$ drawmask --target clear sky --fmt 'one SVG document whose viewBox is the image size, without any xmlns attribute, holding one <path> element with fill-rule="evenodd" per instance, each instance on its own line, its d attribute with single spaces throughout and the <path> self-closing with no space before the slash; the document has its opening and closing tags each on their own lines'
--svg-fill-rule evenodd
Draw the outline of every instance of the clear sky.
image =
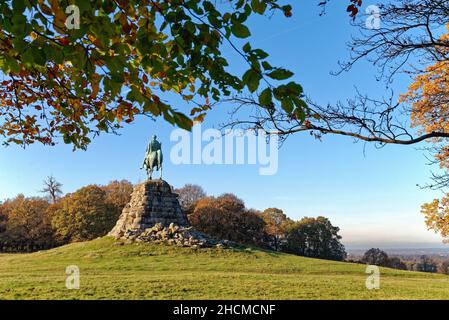
<svg viewBox="0 0 449 320">
<path fill-rule="evenodd" d="M 216 195 L 229 191 L 244 199 L 248 207 L 262 209 L 279 206 L 290 218 L 298 219 L 304 216 L 325 216 L 340 228 L 344 244 L 391 247 L 406 243 L 413 247 L 416 243 L 441 244 L 441 238 L 426 229 L 419 205 L 442 195 L 441 191 L 422 190 L 415 184 L 425 184 L 431 171 L 422 152 L 413 147 L 389 146 L 379 150 L 368 144 L 357 143 L 346 137 L 326 136 L 321 143 L 305 134 L 289 138 L 279 151 L 279 168 L 277 174 L 270 176 L 261 176 L 256 165 L 175 165 L 170 162 L 169 152 L 175 143 L 169 140 L 173 127 L 163 122 L 142 118 L 123 129 L 120 136 L 104 135 L 94 140 L 88 150 L 72 152 L 72 148 L 61 143 L 55 147 L 31 146 L 24 150 L 13 146 L 0 150 L 0 200 L 20 194 L 37 195 L 44 178 L 53 174 L 64 186 L 64 192 L 71 192 L 84 185 L 93 183 L 102 184 L 115 179 L 126 179 L 135 182 L 145 180 L 145 173 L 139 169 L 148 139 L 156 133 L 162 142 L 165 155 L 164 179 L 176 187 L 189 183 L 200 184 L 209 194 Z M 302 84 L 307 94 L 321 102 L 334 102 L 354 95 L 354 86 L 374 96 L 381 96 L 386 87 L 374 79 L 374 70 L 368 63 L 360 63 L 352 72 L 335 77 L 328 73 L 337 69 L 337 61 L 347 58 L 348 54 L 345 44 L 356 30 L 351 25 L 341 1 L 333 1 L 326 15 L 321 17 L 315 1 L 302 1 L 294 9 L 294 16 L 288 20 L 279 16 L 269 19 L 259 18 L 252 21 L 254 47 L 261 47 L 271 54 L 272 64 L 287 67 L 296 73 L 295 79 Z M 224 105 L 208 114 L 203 129 L 225 122 L 230 106 Z M 232 69 L 243 71 L 242 62 L 228 50 Z M 403 91 L 408 82 L 402 81 L 394 86 Z M 186 111 L 192 106 L 180 105 L 178 109 Z M 364 8 L 372 3 L 366 1 Z"/>
</svg>

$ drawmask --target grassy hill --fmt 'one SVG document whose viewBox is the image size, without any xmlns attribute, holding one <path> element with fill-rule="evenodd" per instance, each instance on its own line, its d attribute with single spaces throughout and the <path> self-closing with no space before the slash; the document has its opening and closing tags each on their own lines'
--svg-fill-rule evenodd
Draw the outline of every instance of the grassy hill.
<svg viewBox="0 0 449 320">
<path fill-rule="evenodd" d="M 449 298 L 449 280 L 448 276 L 385 269 L 381 269 L 381 289 L 368 291 L 365 287 L 365 266 L 361 265 L 306 258 L 255 249 L 230 249 L 226 250 L 178 248 L 153 244 L 119 245 L 109 238 L 102 238 L 89 242 L 73 244 L 51 250 L 28 254 L 0 254 L 0 299 L 218 299 L 445 299 Z M 81 288 L 77 290 L 67 290 L 65 286 L 65 270 L 68 265 L 78 265 L 81 273 Z"/>
</svg>

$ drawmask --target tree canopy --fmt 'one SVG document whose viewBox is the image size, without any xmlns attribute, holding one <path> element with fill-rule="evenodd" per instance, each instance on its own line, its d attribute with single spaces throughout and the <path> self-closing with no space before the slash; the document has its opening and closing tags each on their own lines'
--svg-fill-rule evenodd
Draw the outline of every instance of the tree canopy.
<svg viewBox="0 0 449 320">
<path fill-rule="evenodd" d="M 261 103 L 268 108 L 275 99 L 288 112 L 303 118 L 306 105 L 302 98 L 302 86 L 292 81 L 286 82 L 294 74 L 283 67 L 272 66 L 267 59 L 269 55 L 263 49 L 254 48 L 246 39 L 252 34 L 246 23 L 250 16 L 280 13 L 290 18 L 293 8 L 276 0 L 237 0 L 219 4 L 212 1 L 188 0 L 157 1 L 151 0 L 116 0 L 78 1 L 76 7 L 66 0 L 13 0 L 0 2 L 0 68 L 5 76 L 0 87 L 0 137 L 4 138 L 3 143 L 29 144 L 35 142 L 52 145 L 60 135 L 66 143 L 73 144 L 75 148 L 86 148 L 93 136 L 118 129 L 124 123 L 132 123 L 137 115 L 155 117 L 162 116 L 165 120 L 182 128 L 190 129 L 193 120 L 202 121 L 212 102 L 246 89 L 252 92 L 261 91 Z M 230 46 L 248 65 L 242 74 L 233 74 L 227 70 L 228 62 L 223 52 L 223 45 Z M 186 103 L 180 111 L 165 100 L 169 93 L 177 95 Z"/>
<path fill-rule="evenodd" d="M 224 194 L 218 197 L 209 197 L 198 200 L 193 211 L 189 216 L 189 220 L 194 228 L 218 239 L 224 239 L 245 244 L 262 244 L 264 236 L 264 228 L 265 224 L 262 218 L 252 210 L 246 209 L 244 202 L 233 194 Z"/>
<path fill-rule="evenodd" d="M 265 223 L 265 232 L 267 236 L 270 247 L 277 251 L 281 249 L 282 241 L 285 237 L 286 230 L 289 224 L 295 223 L 287 217 L 285 213 L 281 209 L 277 208 L 266 208 L 260 215 Z"/>
<path fill-rule="evenodd" d="M 78 190 L 72 194 L 69 194 L 60 199 L 58 203 L 51 208 L 52 214 L 52 225 L 55 231 L 57 240 L 62 243 L 91 240 L 99 236 L 103 236 L 112 229 L 120 213 L 116 209 L 112 204 L 107 202 L 107 193 L 101 187 L 94 185 L 89 185 Z"/>
<path fill-rule="evenodd" d="M 429 230 L 431 229 L 440 234 L 443 238 L 445 242 L 449 242 L 449 195 L 447 194 L 440 199 L 435 199 L 428 203 L 423 204 L 421 208 L 421 212 L 425 217 L 426 224 Z"/>
<path fill-rule="evenodd" d="M 330 221 L 326 218 L 321 216 L 316 218 L 312 218 L 306 217 L 297 222 L 290 224 L 287 229 L 286 238 L 285 251 L 303 256 L 333 260 L 344 260 L 346 257 L 346 252 L 344 246 L 340 241 L 341 237 L 338 233 L 340 229 L 332 225 Z"/>
<path fill-rule="evenodd" d="M 59 196 L 63 194 L 62 189 L 62 184 L 56 180 L 53 176 L 49 176 L 43 182 L 43 189 L 40 190 L 40 192 L 45 194 L 51 199 L 53 203 L 57 203 L 56 202 Z"/>
<path fill-rule="evenodd" d="M 178 200 L 180 204 L 182 209 L 187 215 L 192 213 L 197 202 L 202 199 L 208 196 L 201 186 L 193 184 L 187 184 L 182 187 L 174 190 L 174 191 L 178 196 Z"/>
<path fill-rule="evenodd" d="M 372 248 L 367 251 L 364 254 L 361 260 L 363 262 L 370 265 L 384 266 L 388 266 L 389 262 L 389 258 L 387 253 L 384 251 L 378 248 Z"/>
<path fill-rule="evenodd" d="M 51 225 L 51 220 L 47 212 L 49 204 L 45 199 L 33 197 L 27 198 L 19 194 L 16 198 L 5 201 L 0 207 L 0 215 L 3 211 L 3 217 L 0 216 L 0 239 L 7 241 L 18 242 L 22 242 L 32 244 L 53 244 L 53 231 Z"/>
</svg>

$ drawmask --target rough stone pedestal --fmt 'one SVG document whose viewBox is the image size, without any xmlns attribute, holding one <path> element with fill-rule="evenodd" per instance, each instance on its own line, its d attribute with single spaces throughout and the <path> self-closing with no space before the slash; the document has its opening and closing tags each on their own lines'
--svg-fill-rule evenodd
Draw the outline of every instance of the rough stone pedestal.
<svg viewBox="0 0 449 320">
<path fill-rule="evenodd" d="M 188 227 L 189 224 L 186 216 L 182 211 L 177 198 L 179 196 L 172 192 L 169 184 L 163 180 L 149 180 L 135 186 L 129 203 L 124 208 L 120 217 L 115 226 L 108 235 L 117 238 L 123 238 L 130 231 L 134 233 L 142 233 L 145 229 L 150 228 L 159 223 L 163 226 L 168 226 L 172 223 L 181 227 Z"/>
</svg>

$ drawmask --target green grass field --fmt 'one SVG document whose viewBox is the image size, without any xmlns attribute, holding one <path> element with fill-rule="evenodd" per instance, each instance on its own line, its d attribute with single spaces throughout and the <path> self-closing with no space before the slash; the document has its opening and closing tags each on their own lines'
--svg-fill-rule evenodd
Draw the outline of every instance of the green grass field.
<svg viewBox="0 0 449 320">
<path fill-rule="evenodd" d="M 366 277 L 365 266 L 361 265 L 306 258 L 255 249 L 201 249 L 179 248 L 153 244 L 135 244 L 119 245 L 110 238 L 102 238 L 89 242 L 73 244 L 51 250 L 28 254 L 0 254 L 0 299 L 7 299 L 445 299 L 449 298 L 449 277 L 441 275 L 381 269 L 381 288 L 377 290 L 367 290 L 365 286 Z M 66 277 L 65 270 L 68 265 L 78 265 L 81 274 L 79 290 L 68 290 L 65 285 Z"/>
</svg>

